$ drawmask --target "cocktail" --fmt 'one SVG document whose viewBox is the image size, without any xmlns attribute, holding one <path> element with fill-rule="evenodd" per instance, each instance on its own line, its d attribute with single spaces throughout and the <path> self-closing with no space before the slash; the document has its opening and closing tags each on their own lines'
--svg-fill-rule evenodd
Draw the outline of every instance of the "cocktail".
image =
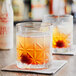
<svg viewBox="0 0 76 76">
<path fill-rule="evenodd" d="M 71 47 L 73 43 L 73 17 L 70 15 L 58 16 L 60 17 L 52 15 L 47 15 L 49 16 L 45 16 L 44 20 L 42 21 L 47 24 L 48 22 L 49 24 L 54 26 L 53 33 L 53 43 L 52 41 L 53 44 L 52 45 L 54 52 L 59 52 L 57 53 L 61 52 L 72 51 L 71 48 Z"/>
<path fill-rule="evenodd" d="M 52 44 L 51 39 L 52 37 L 50 35 L 49 26 L 43 27 L 42 25 L 41 27 L 41 23 L 36 23 L 28 22 L 30 23 L 25 22 L 27 23 L 21 23 L 17 24 L 17 35 L 16 39 L 17 43 L 17 66 L 20 68 L 48 68 L 48 67 L 50 64 L 52 60 L 51 53 L 52 52 L 51 45 Z M 46 29 L 44 28 L 49 27 L 47 28 L 49 29 L 44 31 L 43 29 Z"/>
</svg>

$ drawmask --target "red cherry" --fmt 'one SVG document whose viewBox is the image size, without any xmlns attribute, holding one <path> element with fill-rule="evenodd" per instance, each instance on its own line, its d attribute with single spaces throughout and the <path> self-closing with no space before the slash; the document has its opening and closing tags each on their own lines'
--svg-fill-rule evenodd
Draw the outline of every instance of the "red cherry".
<svg viewBox="0 0 76 76">
<path fill-rule="evenodd" d="M 59 41 L 56 42 L 56 47 L 61 48 L 65 46 L 65 43 L 64 42 L 59 40 Z"/>
<path fill-rule="evenodd" d="M 22 53 L 21 57 L 21 61 L 22 63 L 31 64 L 32 61 L 30 56 L 27 54 L 28 55 L 23 55 Z"/>
</svg>

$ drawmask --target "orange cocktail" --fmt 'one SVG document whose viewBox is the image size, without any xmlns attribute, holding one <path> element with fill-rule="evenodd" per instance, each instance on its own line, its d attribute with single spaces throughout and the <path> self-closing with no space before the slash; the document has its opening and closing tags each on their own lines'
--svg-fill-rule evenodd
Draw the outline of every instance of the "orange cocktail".
<svg viewBox="0 0 76 76">
<path fill-rule="evenodd" d="M 47 37 L 27 37 L 17 36 L 17 60 L 23 63 L 28 64 L 36 65 L 40 64 L 41 65 L 45 63 L 45 64 L 48 63 L 49 59 L 49 55 L 50 51 L 49 47 L 50 49 L 49 40 L 51 38 Z"/>
<path fill-rule="evenodd" d="M 66 52 L 71 52 L 72 51 L 73 39 L 73 16 L 69 15 L 55 16 L 57 15 L 45 15 L 43 20 L 43 24 L 44 22 L 46 26 L 46 23 L 48 26 L 48 23 L 50 27 L 51 26 L 53 25 L 54 29 L 53 27 L 53 40 L 52 41 L 53 53 L 58 53 L 58 54 Z"/>
<path fill-rule="evenodd" d="M 67 34 L 66 32 L 66 34 L 62 32 L 61 33 L 58 27 L 56 27 L 54 28 L 53 37 L 53 48 L 66 48 L 70 47 L 70 44 L 71 42 L 69 38 L 70 36 L 70 34 Z"/>
<path fill-rule="evenodd" d="M 50 32 L 49 31 L 44 31 L 37 28 L 33 29 L 34 27 L 29 26 L 29 27 L 25 27 L 25 25 L 24 26 L 19 26 L 20 29 L 18 30 L 17 37 L 16 37 L 16 41 L 18 42 L 16 44 L 17 44 L 17 47 L 16 48 L 17 48 L 17 65 L 19 68 L 46 68 L 46 66 L 48 66 L 50 64 L 50 60 L 51 60 L 51 52 L 52 50 L 51 49 L 52 42 L 50 41 L 52 37 L 50 36 Z M 23 28 L 20 28 L 20 27 L 23 27 Z M 31 24 L 32 25 L 32 24 Z M 22 29 L 22 30 L 21 29 Z M 35 30 L 36 29 L 36 30 Z M 20 30 L 20 31 L 19 30 Z M 26 31 L 27 30 L 27 31 Z"/>
</svg>

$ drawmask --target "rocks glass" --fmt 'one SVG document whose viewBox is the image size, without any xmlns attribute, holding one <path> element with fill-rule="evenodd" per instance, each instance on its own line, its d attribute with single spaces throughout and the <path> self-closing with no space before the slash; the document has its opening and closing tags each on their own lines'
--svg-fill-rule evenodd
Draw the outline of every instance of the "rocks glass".
<svg viewBox="0 0 76 76">
<path fill-rule="evenodd" d="M 63 53 L 68 51 L 72 51 L 72 47 L 71 49 L 73 42 L 73 16 L 69 15 L 58 16 L 60 17 L 53 15 L 48 15 L 44 17 L 43 22 L 44 23 L 51 25 L 55 26 L 54 27 L 53 32 L 53 37 L 52 44 L 53 50 L 54 52 Z"/>
<path fill-rule="evenodd" d="M 17 48 L 16 46 L 17 54 L 17 67 L 25 69 L 25 68 L 34 69 L 48 68 L 50 64 L 52 61 L 52 46 L 51 48 L 52 43 L 51 40 L 52 38 L 50 34 L 52 34 L 52 33 L 49 26 L 41 26 L 41 23 L 37 22 L 39 23 L 35 22 L 36 23 L 30 22 L 27 22 L 23 23 L 18 23 L 16 27 L 17 32 L 16 35 L 16 42 Z M 48 28 L 47 29 L 47 30 L 44 29 Z"/>
</svg>

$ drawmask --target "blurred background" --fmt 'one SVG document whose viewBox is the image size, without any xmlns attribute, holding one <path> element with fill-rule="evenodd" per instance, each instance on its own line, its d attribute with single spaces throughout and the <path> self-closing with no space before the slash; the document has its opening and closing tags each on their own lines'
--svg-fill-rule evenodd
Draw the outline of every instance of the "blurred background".
<svg viewBox="0 0 76 76">
<path fill-rule="evenodd" d="M 41 21 L 44 15 L 49 14 L 62 15 L 66 14 L 70 14 L 74 16 L 74 22 L 76 22 L 76 0 L 13 0 L 12 4 L 13 6 L 14 16 L 14 20 L 15 22 L 22 21 L 31 21 L 29 20 Z"/>
</svg>

